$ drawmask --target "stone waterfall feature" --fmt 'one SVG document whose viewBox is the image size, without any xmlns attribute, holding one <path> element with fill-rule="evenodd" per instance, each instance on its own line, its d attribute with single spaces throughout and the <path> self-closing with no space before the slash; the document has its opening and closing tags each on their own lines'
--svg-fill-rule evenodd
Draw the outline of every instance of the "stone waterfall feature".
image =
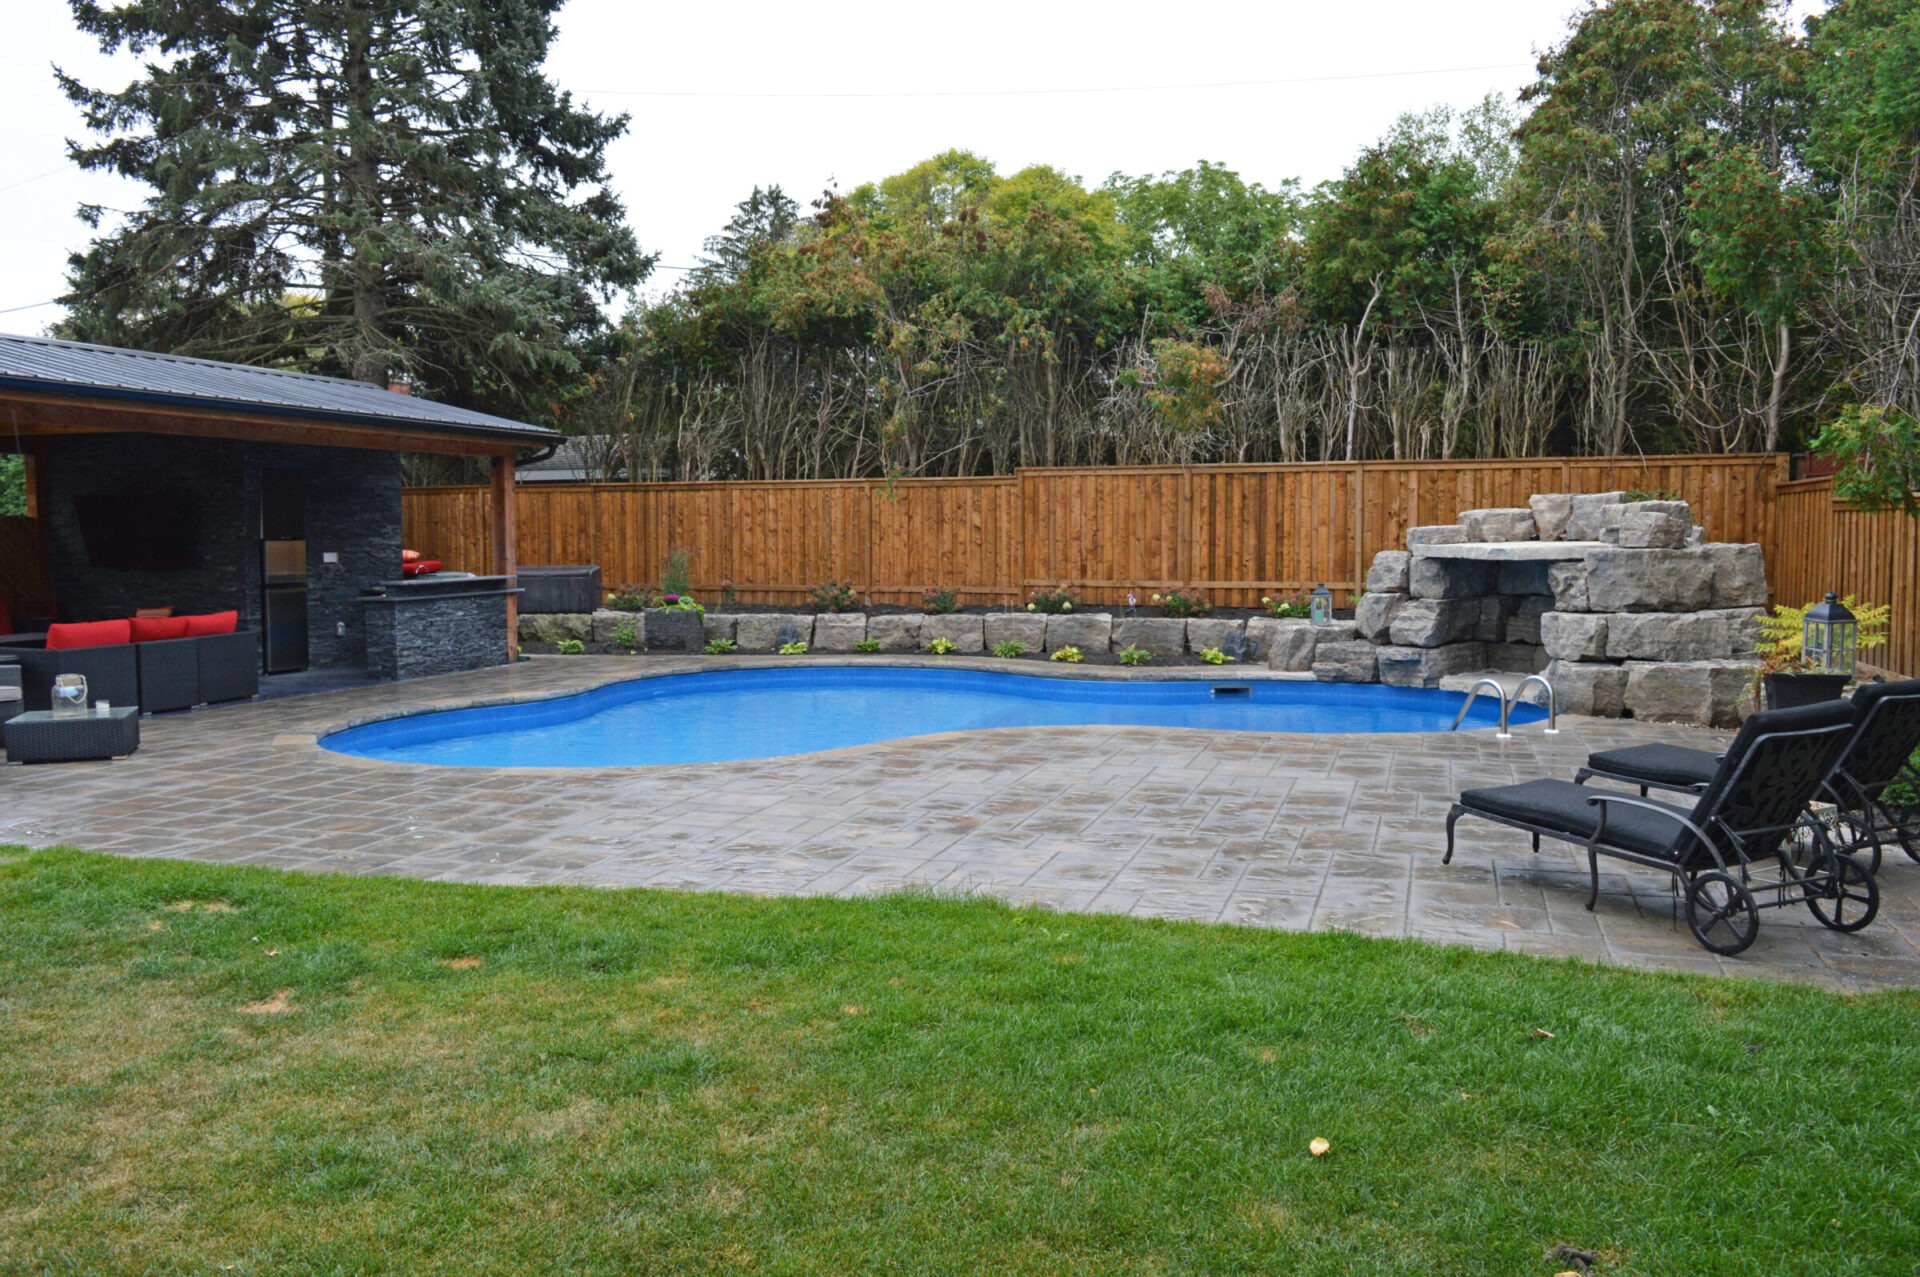
<svg viewBox="0 0 1920 1277">
<path fill-rule="evenodd" d="M 1314 674 L 1323 679 L 1433 688 L 1453 676 L 1494 671 L 1546 674 L 1563 712 L 1724 726 L 1734 725 L 1746 713 L 1754 645 L 1768 593 L 1758 544 L 1706 543 L 1685 501 L 1629 501 L 1625 493 L 1535 495 L 1527 508 L 1468 510 L 1452 525 L 1410 528 L 1405 549 L 1376 554 L 1354 616 L 1357 644 L 1371 645 L 1371 661 L 1356 651 L 1338 662 L 1315 663 Z"/>
</svg>

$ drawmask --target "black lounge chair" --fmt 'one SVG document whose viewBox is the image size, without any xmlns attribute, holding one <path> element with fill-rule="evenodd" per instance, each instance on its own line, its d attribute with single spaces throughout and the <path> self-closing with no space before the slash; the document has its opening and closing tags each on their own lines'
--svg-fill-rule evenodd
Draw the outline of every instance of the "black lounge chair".
<svg viewBox="0 0 1920 1277">
<path fill-rule="evenodd" d="M 1448 815 L 1446 864 L 1453 856 L 1456 821 L 1471 814 L 1529 832 L 1537 854 L 1541 835 L 1586 846 L 1592 883 L 1587 909 L 1594 908 L 1599 891 L 1598 858 L 1603 854 L 1672 874 L 1677 890 L 1684 886 L 1686 917 L 1696 939 L 1708 950 L 1729 956 L 1745 950 L 1758 934 L 1758 909 L 1804 902 L 1827 927 L 1850 932 L 1868 925 L 1878 910 L 1878 888 L 1870 873 L 1835 847 L 1824 829 L 1806 819 L 1806 807 L 1828 777 L 1855 731 L 1855 706 L 1844 701 L 1756 714 L 1745 723 L 1691 809 L 1549 778 L 1463 792 Z"/>
<path fill-rule="evenodd" d="M 1879 872 L 1884 844 L 1895 841 L 1915 860 L 1920 862 L 1920 774 L 1910 761 L 1920 749 L 1920 679 L 1862 685 L 1852 698 L 1857 722 L 1855 735 L 1816 798 L 1837 808 L 1834 827 L 1843 851 L 1867 853 L 1869 872 Z M 1663 744 L 1652 744 L 1594 753 L 1576 775 L 1576 784 L 1595 776 L 1639 786 L 1643 798 L 1650 788 L 1697 794 L 1703 792 L 1720 766 L 1720 757 L 1708 751 Z"/>
</svg>

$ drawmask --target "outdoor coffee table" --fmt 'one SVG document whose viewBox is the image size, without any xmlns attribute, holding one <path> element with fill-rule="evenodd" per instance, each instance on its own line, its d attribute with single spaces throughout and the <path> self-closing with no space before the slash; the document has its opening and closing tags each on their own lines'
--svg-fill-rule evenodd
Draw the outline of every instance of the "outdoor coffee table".
<svg viewBox="0 0 1920 1277">
<path fill-rule="evenodd" d="M 82 715 L 56 716 L 46 711 L 29 711 L 0 724 L 9 763 L 38 763 L 112 759 L 128 756 L 137 750 L 139 743 L 139 712 L 137 708 L 114 708 L 104 712 L 93 710 Z"/>
</svg>

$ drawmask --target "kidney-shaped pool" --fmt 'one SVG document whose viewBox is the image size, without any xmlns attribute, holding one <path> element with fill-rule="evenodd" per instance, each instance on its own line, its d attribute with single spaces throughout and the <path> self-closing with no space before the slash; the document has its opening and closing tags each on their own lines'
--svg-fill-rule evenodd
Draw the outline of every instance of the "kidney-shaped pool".
<svg viewBox="0 0 1920 1277">
<path fill-rule="evenodd" d="M 1285 680 L 1086 680 L 956 669 L 810 666 L 668 675 L 621 682 L 579 694 L 513 705 L 432 712 L 353 727 L 321 738 L 324 749 L 391 761 L 479 767 L 608 767 L 710 762 L 800 754 L 937 733 L 1015 727 L 1129 725 L 1240 732 L 1361 733 L 1445 731 L 1466 697 L 1458 692 Z M 1483 697 L 1475 702 L 1461 728 L 1485 728 L 1498 723 L 1498 701 Z M 1528 704 L 1513 707 L 1512 723 L 1538 721 L 1545 712 Z"/>
</svg>

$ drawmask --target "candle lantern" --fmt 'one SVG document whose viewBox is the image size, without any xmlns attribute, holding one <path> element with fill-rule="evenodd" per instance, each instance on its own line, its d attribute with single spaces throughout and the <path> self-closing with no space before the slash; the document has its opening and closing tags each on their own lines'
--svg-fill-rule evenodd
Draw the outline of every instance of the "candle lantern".
<svg viewBox="0 0 1920 1277">
<path fill-rule="evenodd" d="M 61 673 L 54 678 L 50 694 L 50 712 L 57 717 L 68 717 L 84 715 L 87 711 L 88 684 L 84 675 L 73 673 Z"/>
<path fill-rule="evenodd" d="M 1804 623 L 1802 653 L 1804 659 L 1814 672 L 1852 677 L 1855 671 L 1858 642 L 1857 617 L 1829 591 L 1821 603 L 1809 609 Z"/>
<path fill-rule="evenodd" d="M 1312 592 L 1309 609 L 1309 617 L 1311 624 L 1318 626 L 1329 625 L 1333 618 L 1333 596 L 1324 583 L 1319 583 Z"/>
</svg>

